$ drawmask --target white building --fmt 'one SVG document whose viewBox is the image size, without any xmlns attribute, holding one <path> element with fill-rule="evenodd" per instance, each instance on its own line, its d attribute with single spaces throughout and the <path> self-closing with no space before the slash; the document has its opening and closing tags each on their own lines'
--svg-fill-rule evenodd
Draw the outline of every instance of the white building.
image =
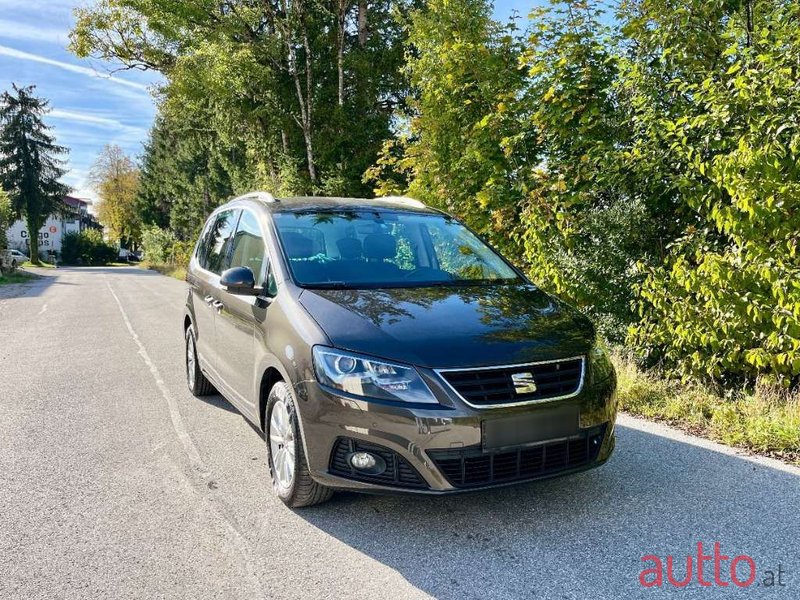
<svg viewBox="0 0 800 600">
<path fill-rule="evenodd" d="M 50 216 L 39 232 L 39 245 L 40 255 L 46 257 L 50 251 L 61 253 L 63 235 L 72 232 L 79 232 L 85 229 L 98 227 L 97 223 L 88 212 L 90 202 L 67 195 L 64 199 L 66 210 L 63 216 Z M 9 249 L 16 249 L 28 254 L 30 249 L 29 236 L 27 229 L 27 223 L 23 220 L 18 220 L 11 225 L 7 232 L 8 245 Z"/>
</svg>

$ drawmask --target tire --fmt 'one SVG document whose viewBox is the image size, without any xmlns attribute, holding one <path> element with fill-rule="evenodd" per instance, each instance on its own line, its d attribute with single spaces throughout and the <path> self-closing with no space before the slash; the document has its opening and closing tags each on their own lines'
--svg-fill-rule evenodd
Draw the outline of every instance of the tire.
<svg viewBox="0 0 800 600">
<path fill-rule="evenodd" d="M 207 396 L 216 392 L 215 388 L 208 380 L 201 370 L 197 356 L 195 337 L 192 325 L 186 329 L 185 338 L 185 344 L 186 348 L 185 357 L 187 384 L 191 393 L 197 397 Z"/>
<path fill-rule="evenodd" d="M 295 402 L 290 387 L 284 382 L 280 381 L 275 384 L 270 392 L 265 412 L 265 438 L 267 449 L 269 469 L 274 491 L 284 504 L 291 508 L 307 507 L 325 502 L 333 496 L 333 490 L 317 482 L 310 476 L 306 458 L 304 454 L 302 436 L 298 421 Z M 289 460 L 292 446 L 294 450 L 293 459 Z"/>
</svg>

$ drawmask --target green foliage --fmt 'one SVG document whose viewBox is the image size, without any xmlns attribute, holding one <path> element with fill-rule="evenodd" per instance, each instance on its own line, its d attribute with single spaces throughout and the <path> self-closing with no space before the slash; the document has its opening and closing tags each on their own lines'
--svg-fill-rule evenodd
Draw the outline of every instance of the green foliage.
<svg viewBox="0 0 800 600">
<path fill-rule="evenodd" d="M 6 250 L 8 246 L 7 236 L 6 232 L 12 223 L 13 217 L 13 212 L 10 199 L 6 191 L 0 188 L 0 251 Z"/>
<path fill-rule="evenodd" d="M 378 194 L 405 192 L 464 219 L 475 229 L 508 253 L 518 257 L 520 249 L 514 234 L 518 221 L 522 194 L 518 180 L 519 166 L 530 159 L 525 154 L 530 140 L 519 132 L 519 98 L 524 82 L 524 72 L 517 67 L 521 49 L 512 25 L 501 25 L 491 19 L 490 5 L 482 0 L 433 0 L 410 15 L 406 70 L 415 93 L 408 101 L 408 110 L 404 116 L 407 131 L 396 140 L 385 144 L 377 164 L 367 172 L 365 179 L 373 183 Z"/>
<path fill-rule="evenodd" d="M 534 281 L 591 314 L 606 338 L 628 341 L 646 361 L 681 377 L 737 387 L 764 378 L 788 386 L 800 380 L 800 161 L 798 65 L 800 61 L 800 4 L 783 0 L 624 0 L 612 20 L 600 12 L 600 0 L 571 0 L 533 11 L 528 29 L 494 21 L 487 0 L 398 0 L 379 3 L 175 2 L 164 0 L 97 0 L 91 8 L 78 10 L 73 51 L 116 60 L 129 67 L 156 69 L 165 76 L 160 112 L 145 153 L 136 207 L 146 230 L 152 261 L 182 264 L 207 214 L 232 194 L 262 187 L 282 195 L 314 193 L 353 195 L 406 193 L 457 215 L 528 271 Z"/>
<path fill-rule="evenodd" d="M 96 0 L 90 7 L 77 9 L 71 47 L 78 56 L 94 56 L 119 62 L 128 67 L 160 71 L 167 80 L 161 91 L 160 122 L 154 131 L 144 162 L 144 190 L 140 198 L 147 223 L 166 226 L 169 201 L 182 198 L 191 217 L 217 205 L 232 190 L 238 192 L 260 187 L 301 193 L 332 192 L 362 196 L 367 190 L 360 177 L 373 162 L 384 139 L 391 135 L 392 108 L 402 101 L 406 83 L 400 68 L 403 61 L 403 30 L 395 15 L 406 13 L 408 0 L 333 3 L 235 0 L 223 3 L 156 0 Z M 163 190 L 147 181 L 175 168 L 186 173 L 186 181 L 177 181 L 177 190 Z M 185 220 L 174 224 L 183 235 L 194 229 Z M 179 156 L 163 152 L 167 138 Z M 183 195 L 187 183 L 192 194 Z"/>
<path fill-rule="evenodd" d="M 684 377 L 703 378 L 732 382 L 763 376 L 788 385 L 800 377 L 800 258 L 798 251 L 800 224 L 800 135 L 794 122 L 800 108 L 800 90 L 797 85 L 797 66 L 800 59 L 800 6 L 794 3 L 756 2 L 751 20 L 734 6 L 722 15 L 704 45 L 713 55 L 703 64 L 693 59 L 691 76 L 681 76 L 682 70 L 666 82 L 662 93 L 680 99 L 680 116 L 669 114 L 654 117 L 661 132 L 662 157 L 680 168 L 673 176 L 683 204 L 694 220 L 674 243 L 665 266 L 647 270 L 647 278 L 639 288 L 641 322 L 632 331 L 631 340 L 648 355 Z M 650 26 L 635 32 L 650 46 L 664 45 L 662 55 L 683 57 L 698 41 L 690 35 L 685 41 L 653 39 Z M 667 59 L 672 69 L 681 68 L 683 59 Z"/>
<path fill-rule="evenodd" d="M 61 262 L 69 265 L 98 266 L 104 265 L 114 262 L 118 255 L 116 248 L 106 243 L 100 231 L 91 229 L 80 232 L 71 232 L 64 235 L 62 241 Z"/>
<path fill-rule="evenodd" d="M 195 243 L 188 241 L 179 241 L 172 231 L 152 226 L 145 229 L 142 236 L 142 244 L 145 260 L 151 265 L 165 265 L 187 267 Z"/>
<path fill-rule="evenodd" d="M 48 102 L 34 96 L 35 87 L 20 88 L 12 84 L 13 93 L 5 92 L 0 96 L 0 187 L 8 192 L 14 212 L 26 219 L 29 232 L 38 232 L 44 224 L 48 216 L 58 211 L 62 205 L 61 200 L 69 189 L 58 181 L 64 174 L 63 161 L 58 157 L 67 153 L 66 149 L 55 144 L 55 138 L 49 134 L 50 128 L 42 120 L 48 109 Z M 30 235 L 30 256 L 35 265 L 39 262 L 38 235 Z"/>
</svg>

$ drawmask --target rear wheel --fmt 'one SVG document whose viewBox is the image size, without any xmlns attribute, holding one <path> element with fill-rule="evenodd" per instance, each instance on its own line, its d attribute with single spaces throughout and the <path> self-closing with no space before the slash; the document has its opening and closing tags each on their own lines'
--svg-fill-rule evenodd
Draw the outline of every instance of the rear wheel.
<svg viewBox="0 0 800 600">
<path fill-rule="evenodd" d="M 289 386 L 282 381 L 275 384 L 270 392 L 265 415 L 268 461 L 275 494 L 290 508 L 299 508 L 321 503 L 330 499 L 333 493 L 331 489 L 318 483 L 310 476 L 304 451 L 294 400 Z"/>
<path fill-rule="evenodd" d="M 209 395 L 216 391 L 212 384 L 207 379 L 200 368 L 199 362 L 197 357 L 196 344 L 193 328 L 188 326 L 185 334 L 186 350 L 185 354 L 186 362 L 186 366 L 187 384 L 192 394 L 197 397 Z"/>
</svg>

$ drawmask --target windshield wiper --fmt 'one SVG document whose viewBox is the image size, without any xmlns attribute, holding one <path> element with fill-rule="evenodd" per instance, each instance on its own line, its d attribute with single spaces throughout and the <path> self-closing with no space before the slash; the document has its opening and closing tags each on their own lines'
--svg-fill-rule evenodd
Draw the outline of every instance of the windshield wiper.
<svg viewBox="0 0 800 600">
<path fill-rule="evenodd" d="M 345 282 L 341 281 L 332 281 L 328 282 L 318 282 L 307 284 L 303 284 L 303 286 L 312 289 L 352 289 L 351 285 Z"/>
</svg>

